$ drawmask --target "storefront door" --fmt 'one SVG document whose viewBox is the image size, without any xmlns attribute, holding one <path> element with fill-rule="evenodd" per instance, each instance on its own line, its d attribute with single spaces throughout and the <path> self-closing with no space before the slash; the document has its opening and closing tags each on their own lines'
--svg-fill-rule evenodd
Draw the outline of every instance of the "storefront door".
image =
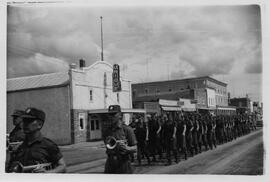
<svg viewBox="0 0 270 182">
<path fill-rule="evenodd" d="M 99 116 L 98 115 L 94 115 L 90 114 L 88 118 L 89 118 L 89 124 L 90 128 L 89 129 L 90 134 L 89 137 L 90 135 L 90 140 L 94 140 L 103 138 L 102 137 L 101 132 L 101 120 Z"/>
</svg>

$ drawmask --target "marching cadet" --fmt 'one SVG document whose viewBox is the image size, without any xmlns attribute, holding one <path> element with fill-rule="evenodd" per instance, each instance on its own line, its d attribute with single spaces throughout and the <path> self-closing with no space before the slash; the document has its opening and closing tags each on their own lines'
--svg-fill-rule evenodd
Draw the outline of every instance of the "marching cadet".
<svg viewBox="0 0 270 182">
<path fill-rule="evenodd" d="M 213 141 L 212 130 L 213 130 L 211 118 L 208 114 L 207 119 L 207 129 L 208 127 L 207 132 L 207 137 L 208 145 L 211 150 L 213 149 Z"/>
<path fill-rule="evenodd" d="M 105 142 L 106 146 L 107 159 L 105 165 L 105 169 L 104 173 L 117 174 L 129 174 L 133 172 L 130 159 L 130 155 L 131 153 L 135 153 L 137 150 L 137 145 L 136 147 L 137 142 L 133 129 L 123 123 L 123 117 L 121 111 L 121 109 L 119 105 L 111 105 L 108 110 L 110 117 L 112 121 L 111 125 L 105 132 L 103 137 Z M 111 141 L 116 145 L 110 146 L 111 142 Z"/>
<path fill-rule="evenodd" d="M 187 156 L 186 139 L 185 137 L 186 133 L 186 123 L 183 116 L 182 115 L 181 117 L 179 113 L 179 118 L 177 125 L 177 137 L 178 149 L 180 149 L 180 152 L 185 154 L 184 155 L 185 160 L 187 160 Z"/>
<path fill-rule="evenodd" d="M 154 119 L 156 124 L 158 128 L 158 130 L 156 132 L 156 152 L 159 156 L 159 160 L 162 160 L 163 156 L 162 155 L 162 136 L 163 138 L 162 134 L 163 122 L 162 124 L 161 118 L 156 115 L 154 115 Z"/>
<path fill-rule="evenodd" d="M 205 147 L 205 150 L 208 150 L 208 146 L 207 135 L 208 129 L 207 124 L 207 120 L 206 116 L 204 116 L 202 122 L 202 128 L 203 126 L 202 130 L 203 128 L 202 137 L 202 141 Z"/>
<path fill-rule="evenodd" d="M 147 117 L 148 121 L 149 137 L 148 150 L 149 148 L 150 155 L 152 158 L 152 162 L 156 162 L 156 158 L 157 150 L 160 146 L 156 145 L 159 143 L 157 143 L 158 135 L 160 131 L 160 126 L 157 120 L 154 119 L 154 117 L 150 116 Z"/>
<path fill-rule="evenodd" d="M 22 116 L 24 113 L 24 111 L 19 110 L 15 110 L 13 114 L 11 115 L 13 118 L 13 125 L 15 126 L 13 130 L 10 132 L 9 137 L 9 142 L 19 142 L 24 140 L 25 136 L 25 135 L 22 128 L 23 126 L 22 118 L 19 116 Z"/>
<path fill-rule="evenodd" d="M 169 115 L 169 118 L 165 115 L 163 116 L 165 121 L 164 126 L 164 137 L 166 152 L 167 160 L 167 164 L 165 165 L 171 165 L 171 150 L 173 153 L 175 158 L 175 162 L 178 163 L 177 148 L 176 144 L 177 144 L 176 138 L 176 134 L 177 130 L 175 122 L 173 120 L 172 115 Z"/>
<path fill-rule="evenodd" d="M 201 151 L 203 143 L 203 138 L 202 140 L 203 134 L 204 133 L 203 126 L 201 116 L 199 116 L 198 119 L 199 130 L 198 131 L 198 141 L 199 153 L 201 153 Z"/>
<path fill-rule="evenodd" d="M 23 129 L 25 136 L 25 138 L 23 142 L 15 152 L 11 159 L 9 168 L 9 172 L 24 172 L 22 166 L 31 166 L 39 164 L 49 163 L 52 169 L 48 170 L 45 168 L 36 167 L 38 168 L 34 168 L 29 172 L 40 173 L 62 173 L 66 171 L 66 165 L 62 155 L 58 147 L 54 142 L 47 138 L 43 137 L 40 131 L 45 121 L 45 113 L 41 110 L 33 108 L 26 109 L 24 114 L 20 116 L 23 120 Z M 22 171 L 16 171 L 21 167 Z"/>
<path fill-rule="evenodd" d="M 192 157 L 194 155 L 193 144 L 192 132 L 194 128 L 191 118 L 187 116 L 185 119 L 187 123 L 186 126 L 187 126 L 186 129 L 186 137 L 187 145 L 187 149 L 191 154 Z"/>
<path fill-rule="evenodd" d="M 142 118 L 140 118 L 136 124 L 135 137 L 136 135 L 137 143 L 137 159 L 140 166 L 141 164 L 141 159 L 143 154 L 147 159 L 149 165 L 150 163 L 150 159 L 148 153 L 148 151 L 146 149 L 146 145 L 145 145 L 147 140 L 149 139 L 147 137 L 148 133 L 147 128 L 145 123 L 144 123 Z"/>
<path fill-rule="evenodd" d="M 196 114 L 195 116 L 194 114 L 192 118 L 193 126 L 194 128 L 192 132 L 193 144 L 194 150 L 196 155 L 197 153 L 198 155 L 198 134 L 199 126 L 197 118 Z"/>
<path fill-rule="evenodd" d="M 216 139 L 216 117 L 212 117 L 211 121 L 212 119 L 212 138 L 214 147 L 216 148 L 216 142 L 217 144 Z"/>
</svg>

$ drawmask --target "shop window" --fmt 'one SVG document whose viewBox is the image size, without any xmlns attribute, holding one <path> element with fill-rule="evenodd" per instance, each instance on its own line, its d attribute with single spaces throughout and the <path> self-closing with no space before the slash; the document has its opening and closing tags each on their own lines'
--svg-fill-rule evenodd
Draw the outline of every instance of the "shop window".
<svg viewBox="0 0 270 182">
<path fill-rule="evenodd" d="M 79 113 L 79 128 L 80 130 L 84 130 L 85 128 L 85 114 L 83 113 Z"/>
<path fill-rule="evenodd" d="M 160 93 L 160 90 L 158 89 L 157 88 L 156 93 Z"/>
<path fill-rule="evenodd" d="M 89 96 L 91 102 L 92 100 L 93 102 L 93 90 L 90 90 L 89 93 L 90 98 Z"/>
</svg>

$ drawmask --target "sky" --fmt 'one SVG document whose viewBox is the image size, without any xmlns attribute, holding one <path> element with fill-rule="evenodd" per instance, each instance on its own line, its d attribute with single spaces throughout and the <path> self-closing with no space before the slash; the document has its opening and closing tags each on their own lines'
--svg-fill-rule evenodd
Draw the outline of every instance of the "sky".
<svg viewBox="0 0 270 182">
<path fill-rule="evenodd" d="M 51 5 L 14 5 L 8 6 L 7 23 L 7 78 L 63 71 L 67 71 L 70 63 L 78 63 L 79 59 L 85 59 L 87 67 L 100 59 L 101 46 L 100 39 L 100 16 L 103 16 L 104 60 L 112 64 L 119 63 L 121 70 L 121 76 L 126 77 L 136 83 L 154 81 L 179 79 L 202 76 L 210 76 L 228 84 L 227 88 L 232 97 L 242 97 L 248 95 L 254 101 L 262 101 L 262 59 L 261 22 L 260 7 L 256 5 L 222 6 L 175 6 L 135 7 L 115 6 L 109 7 L 77 6 Z"/>
</svg>

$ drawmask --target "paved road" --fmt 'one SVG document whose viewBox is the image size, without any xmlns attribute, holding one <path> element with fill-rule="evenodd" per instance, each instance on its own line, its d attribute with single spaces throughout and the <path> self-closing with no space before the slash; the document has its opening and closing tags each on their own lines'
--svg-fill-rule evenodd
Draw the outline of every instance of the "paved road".
<svg viewBox="0 0 270 182">
<path fill-rule="evenodd" d="M 188 159 L 189 160 L 181 162 L 178 164 L 161 168 L 150 169 L 149 171 L 139 171 L 139 172 L 155 174 L 223 174 L 246 175 L 259 175 L 263 174 L 263 161 L 264 153 L 262 135 L 262 130 L 259 130 L 248 135 L 237 139 L 237 140 L 219 146 L 214 150 L 205 152 Z"/>
<path fill-rule="evenodd" d="M 169 166 L 164 166 L 165 161 L 153 164 L 149 166 L 145 163 L 141 166 L 135 166 L 135 173 L 140 174 L 146 173 L 151 174 L 236 174 L 240 175 L 244 174 L 251 175 L 258 175 L 263 174 L 263 150 L 262 129 L 258 130 L 231 142 L 219 146 L 213 150 L 204 152 L 186 160 L 187 161 L 182 160 L 180 163 Z M 105 149 L 101 147 L 97 148 L 85 147 L 84 148 L 71 150 L 63 152 L 68 164 L 68 173 L 103 173 L 105 160 Z"/>
</svg>

